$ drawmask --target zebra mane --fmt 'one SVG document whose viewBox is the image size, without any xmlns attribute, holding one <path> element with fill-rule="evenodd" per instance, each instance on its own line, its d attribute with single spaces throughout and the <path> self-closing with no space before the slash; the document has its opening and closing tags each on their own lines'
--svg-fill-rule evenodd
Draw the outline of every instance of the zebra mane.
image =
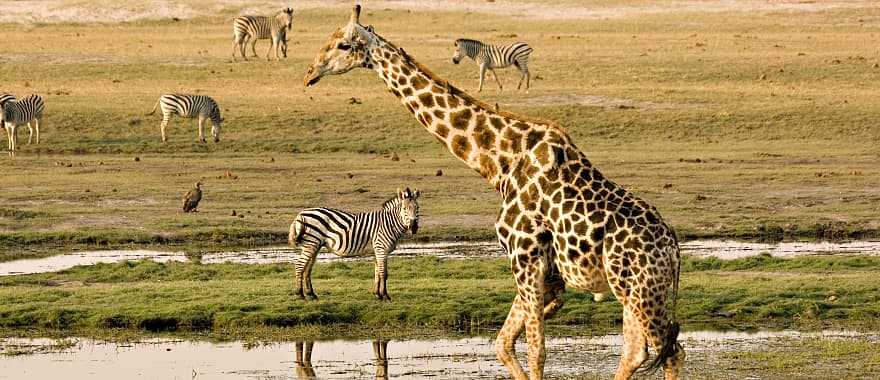
<svg viewBox="0 0 880 380">
<path fill-rule="evenodd" d="M 386 209 L 395 204 L 395 203 L 399 203 L 399 199 L 397 195 L 395 195 L 383 202 L 381 206 L 381 209 Z"/>
<path fill-rule="evenodd" d="M 459 97 L 466 103 L 470 103 L 478 107 L 482 108 L 485 112 L 520 121 L 544 125 L 558 130 L 567 135 L 569 134 L 555 121 L 534 117 L 521 115 L 499 110 L 494 106 L 477 99 L 454 86 L 447 80 L 440 77 L 428 68 L 417 61 L 402 49 L 374 32 L 373 34 L 380 40 L 391 48 L 395 49 L 401 56 L 404 61 L 415 66 L 419 70 L 440 86 L 445 88 L 449 93 Z"/>
</svg>

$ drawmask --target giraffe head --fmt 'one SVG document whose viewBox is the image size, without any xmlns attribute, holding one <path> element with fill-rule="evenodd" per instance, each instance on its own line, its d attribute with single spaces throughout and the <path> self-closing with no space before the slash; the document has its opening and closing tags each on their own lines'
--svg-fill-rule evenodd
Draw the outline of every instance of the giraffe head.
<svg viewBox="0 0 880 380">
<path fill-rule="evenodd" d="M 418 201 L 420 194 L 419 190 L 410 190 L 408 187 L 403 190 L 398 189 L 396 200 L 399 205 L 398 216 L 401 222 L 408 227 L 413 234 L 417 233 L 419 226 L 419 206 Z"/>
<path fill-rule="evenodd" d="M 355 68 L 370 66 L 370 57 L 368 53 L 369 46 L 376 40 L 372 27 L 363 27 L 359 21 L 360 5 L 355 5 L 348 24 L 334 32 L 327 43 L 318 53 L 304 78 L 304 85 L 311 86 L 318 82 L 324 75 L 336 75 L 345 73 Z"/>
<path fill-rule="evenodd" d="M 293 9 L 288 7 L 276 13 L 275 17 L 285 28 L 289 32 L 292 27 L 293 13 L 294 13 Z"/>
</svg>

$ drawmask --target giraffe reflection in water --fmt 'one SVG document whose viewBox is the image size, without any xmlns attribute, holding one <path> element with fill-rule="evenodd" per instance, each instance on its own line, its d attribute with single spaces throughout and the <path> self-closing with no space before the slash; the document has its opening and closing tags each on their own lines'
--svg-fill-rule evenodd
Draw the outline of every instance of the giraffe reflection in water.
<svg viewBox="0 0 880 380">
<path fill-rule="evenodd" d="M 295 343 L 296 352 L 295 367 L 296 378 L 300 380 L 306 380 L 317 379 L 316 373 L 311 361 L 311 356 L 314 345 L 313 341 L 299 341 Z M 387 340 L 374 340 L 372 343 L 376 370 L 375 377 L 378 380 L 388 380 Z"/>
</svg>

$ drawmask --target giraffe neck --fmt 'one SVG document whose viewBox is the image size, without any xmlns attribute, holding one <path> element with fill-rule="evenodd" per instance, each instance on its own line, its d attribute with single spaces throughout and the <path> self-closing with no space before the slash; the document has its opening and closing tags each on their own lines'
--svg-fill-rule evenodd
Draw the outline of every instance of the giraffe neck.
<svg viewBox="0 0 880 380">
<path fill-rule="evenodd" d="M 379 37 L 370 46 L 367 66 L 374 68 L 390 90 L 413 115 L 424 128 L 442 143 L 457 158 L 476 171 L 498 190 L 501 181 L 508 173 L 512 158 L 523 149 L 523 131 L 531 127 L 522 122 L 503 116 L 466 96 L 443 80 L 438 79 L 411 59 L 406 53 Z M 509 126 L 514 124 L 520 125 L 519 131 L 510 134 L 504 133 Z"/>
</svg>

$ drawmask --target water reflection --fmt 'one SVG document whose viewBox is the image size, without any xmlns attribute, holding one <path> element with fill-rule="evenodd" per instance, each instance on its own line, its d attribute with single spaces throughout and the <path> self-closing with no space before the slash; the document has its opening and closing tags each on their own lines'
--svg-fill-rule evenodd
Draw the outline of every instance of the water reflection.
<svg viewBox="0 0 880 380">
<path fill-rule="evenodd" d="M 149 259 L 160 262 L 177 261 L 185 262 L 190 261 L 206 264 L 223 263 L 227 262 L 249 264 L 288 263 L 295 259 L 296 253 L 291 247 L 268 247 L 264 248 L 224 252 L 169 252 L 145 250 L 118 250 L 78 252 L 36 259 L 28 259 L 0 262 L 0 276 L 52 272 L 66 269 L 79 265 L 92 265 L 100 263 L 109 263 L 131 260 Z M 722 259 L 735 259 L 767 253 L 775 257 L 796 257 L 810 255 L 849 255 L 880 256 L 880 242 L 874 241 L 830 242 L 786 242 L 771 244 L 713 240 L 697 240 L 681 243 L 682 254 L 697 257 L 716 257 Z M 504 257 L 498 242 L 447 242 L 426 244 L 418 243 L 403 244 L 395 250 L 393 257 L 418 257 L 431 256 L 446 259 L 458 259 L 484 257 Z M 348 258 L 341 258 L 326 252 L 317 255 L 317 262 L 370 260 L 370 257 Z"/>
<path fill-rule="evenodd" d="M 317 378 L 315 369 L 311 361 L 312 353 L 315 343 L 314 341 L 297 341 L 295 344 L 295 370 L 296 378 L 300 380 L 313 380 Z M 388 340 L 373 340 L 372 343 L 375 367 L 375 378 L 378 380 L 389 380 L 387 352 Z"/>
</svg>

